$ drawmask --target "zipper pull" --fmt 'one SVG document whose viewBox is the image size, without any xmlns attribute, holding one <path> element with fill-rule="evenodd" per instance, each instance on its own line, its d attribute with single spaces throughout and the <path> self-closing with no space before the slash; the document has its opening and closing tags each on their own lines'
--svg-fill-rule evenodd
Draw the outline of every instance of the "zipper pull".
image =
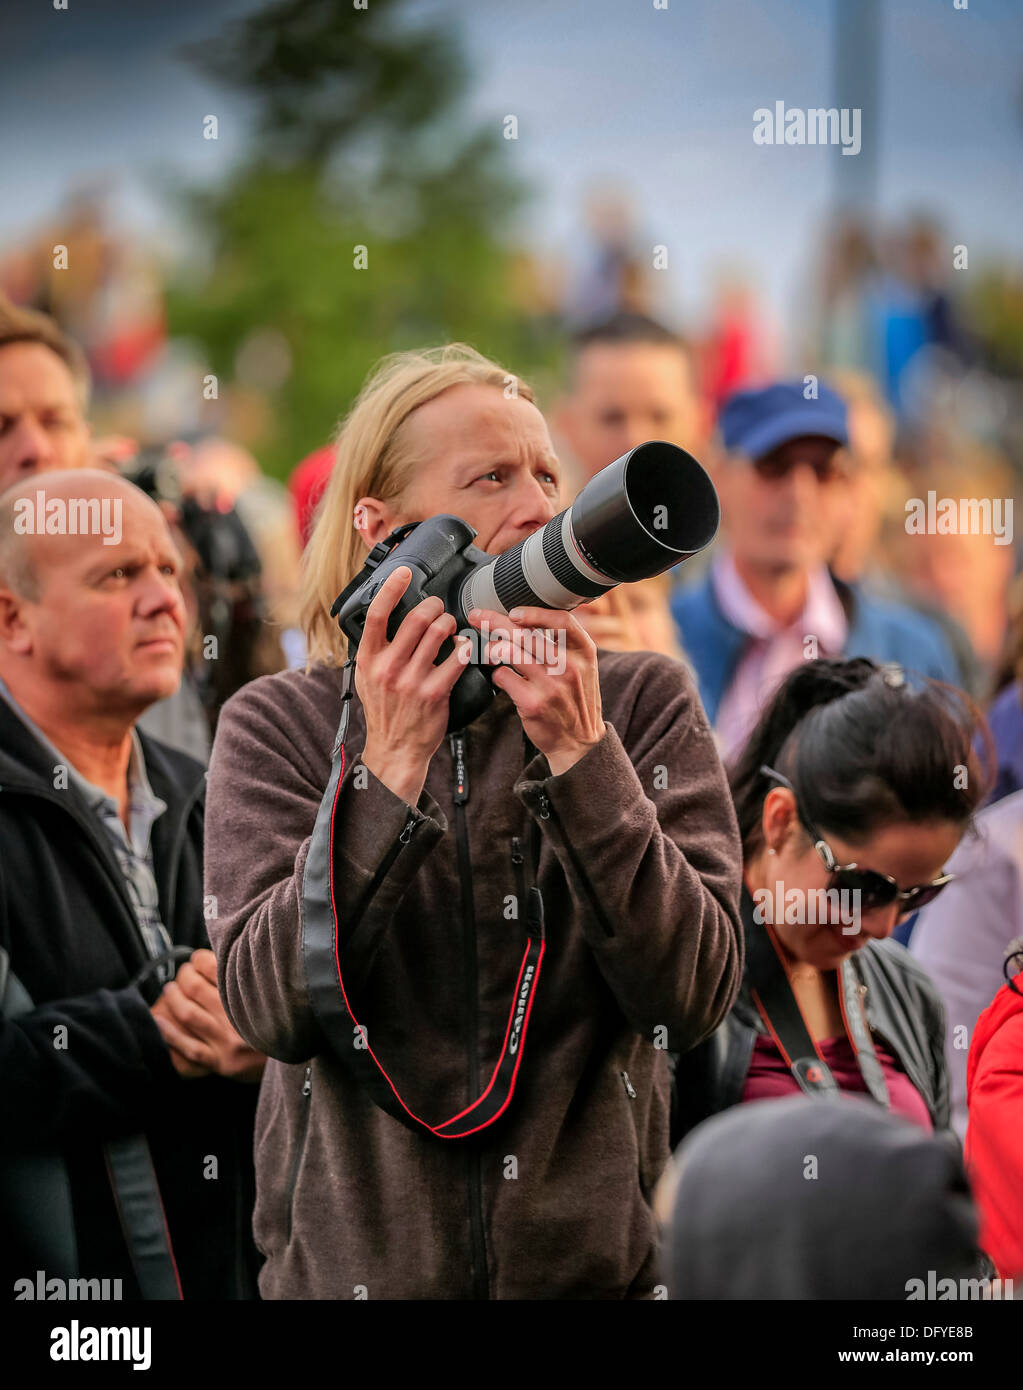
<svg viewBox="0 0 1023 1390">
<path fill-rule="evenodd" d="M 468 802 L 469 794 L 468 775 L 467 771 L 465 737 L 463 733 L 455 733 L 450 736 L 450 741 L 455 774 L 454 801 L 457 806 Z"/>
<path fill-rule="evenodd" d="M 311 1066 L 307 1066 L 302 1089 L 302 1095 L 307 1098 L 311 1093 Z"/>
<path fill-rule="evenodd" d="M 399 835 L 399 839 L 402 844 L 408 844 L 414 832 L 418 822 L 413 811 L 410 808 L 406 823 Z"/>
<path fill-rule="evenodd" d="M 624 1084 L 628 1096 L 631 1101 L 637 1099 L 637 1093 L 631 1082 L 627 1071 L 622 1070 L 620 1074 Z"/>
<path fill-rule="evenodd" d="M 546 820 L 550 818 L 550 808 L 548 799 L 545 793 L 541 790 L 538 795 L 538 801 L 539 815 L 541 820 Z"/>
<path fill-rule="evenodd" d="M 511 843 L 511 856 L 513 865 L 521 865 L 524 861 L 521 849 L 521 842 L 519 837 L 513 837 Z"/>
</svg>

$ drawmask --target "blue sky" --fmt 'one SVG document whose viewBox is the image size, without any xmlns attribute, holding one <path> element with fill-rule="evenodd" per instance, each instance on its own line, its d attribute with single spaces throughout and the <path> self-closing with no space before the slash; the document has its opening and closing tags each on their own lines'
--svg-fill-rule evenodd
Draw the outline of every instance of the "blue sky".
<svg viewBox="0 0 1023 1390">
<path fill-rule="evenodd" d="M 594 180 L 624 185 L 638 210 L 644 241 L 668 245 L 672 267 L 665 277 L 664 311 L 698 316 L 717 267 L 740 265 L 760 284 L 783 327 L 801 302 L 831 192 L 836 152 L 825 148 L 756 146 L 752 138 L 754 109 L 783 100 L 788 108 L 835 105 L 833 7 L 863 0 L 668 0 L 668 10 L 654 10 L 653 0 L 410 0 L 409 16 L 448 15 L 459 28 L 476 76 L 468 107 L 472 116 L 499 123 L 510 112 L 519 118 L 519 141 L 507 143 L 508 158 L 534 183 L 537 195 L 519 231 L 542 252 L 573 255 L 583 194 Z M 39 222 L 77 179 L 114 178 L 120 217 L 173 250 L 188 248 L 159 191 L 162 173 L 212 179 L 245 147 L 246 106 L 192 71 L 177 54 L 184 42 L 211 40 L 227 17 L 258 7 L 248 0 L 71 0 L 68 12 L 55 12 L 40 0 L 5 0 L 0 22 L 0 245 Z M 920 206 L 937 212 L 953 242 L 969 245 L 971 270 L 992 254 L 1023 261 L 1023 12 L 1018 0 L 973 0 L 960 12 L 950 0 L 882 0 L 880 101 L 863 113 L 864 142 L 877 142 L 879 212 L 890 217 Z M 201 116 L 218 113 L 220 140 L 201 140 Z"/>
</svg>

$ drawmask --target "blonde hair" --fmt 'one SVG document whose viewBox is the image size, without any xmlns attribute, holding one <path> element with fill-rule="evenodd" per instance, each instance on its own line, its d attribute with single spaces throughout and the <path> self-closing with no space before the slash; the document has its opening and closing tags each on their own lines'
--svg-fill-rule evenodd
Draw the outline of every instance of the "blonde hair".
<svg viewBox="0 0 1023 1390">
<path fill-rule="evenodd" d="M 517 396 L 533 403 L 534 393 L 526 383 L 464 343 L 453 343 L 441 347 L 390 354 L 377 362 L 337 434 L 334 468 L 317 507 L 313 530 L 303 558 L 301 590 L 301 621 L 310 661 L 336 665 L 344 661 L 348 643 L 328 611 L 339 593 L 361 569 L 368 552 L 353 524 L 355 505 L 362 496 L 393 503 L 402 497 L 419 459 L 409 444 L 403 426 L 414 410 L 457 385 L 489 385 L 506 390 L 512 382 Z"/>
</svg>

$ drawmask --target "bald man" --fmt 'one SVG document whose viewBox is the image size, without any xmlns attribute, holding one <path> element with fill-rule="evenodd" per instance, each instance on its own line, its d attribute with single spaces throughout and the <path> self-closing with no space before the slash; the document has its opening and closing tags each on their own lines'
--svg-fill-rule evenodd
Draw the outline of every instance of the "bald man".
<svg viewBox="0 0 1023 1390">
<path fill-rule="evenodd" d="M 217 910 L 202 894 L 204 773 L 200 764 L 138 732 L 135 721 L 147 707 L 175 691 L 182 671 L 185 613 L 178 579 L 180 560 L 161 510 L 135 486 L 102 471 L 70 470 L 26 478 L 0 496 L 0 1089 L 0 1259 L 14 1282 L 0 1282 L 0 1297 L 44 1297 L 36 1289 L 76 1278 L 118 1281 L 121 1298 L 252 1297 L 258 1260 L 250 1236 L 254 1104 L 264 1059 L 241 1042 L 223 1013 L 204 921 Z"/>
</svg>

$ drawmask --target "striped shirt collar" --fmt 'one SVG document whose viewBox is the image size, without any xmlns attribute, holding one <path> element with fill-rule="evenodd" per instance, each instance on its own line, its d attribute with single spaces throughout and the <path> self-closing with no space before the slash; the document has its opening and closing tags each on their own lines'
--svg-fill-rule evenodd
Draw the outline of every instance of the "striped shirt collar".
<svg viewBox="0 0 1023 1390">
<path fill-rule="evenodd" d="M 68 781 L 93 811 L 112 829 L 115 821 L 126 843 L 142 858 L 148 854 L 152 824 L 167 808 L 167 804 L 153 792 L 147 773 L 144 756 L 137 730 L 131 729 L 131 749 L 127 773 L 129 804 L 130 842 L 120 817 L 120 807 L 117 799 L 85 778 L 54 745 L 16 700 L 0 677 L 0 693 L 36 739 L 53 759 L 54 767 L 66 767 Z"/>
</svg>

